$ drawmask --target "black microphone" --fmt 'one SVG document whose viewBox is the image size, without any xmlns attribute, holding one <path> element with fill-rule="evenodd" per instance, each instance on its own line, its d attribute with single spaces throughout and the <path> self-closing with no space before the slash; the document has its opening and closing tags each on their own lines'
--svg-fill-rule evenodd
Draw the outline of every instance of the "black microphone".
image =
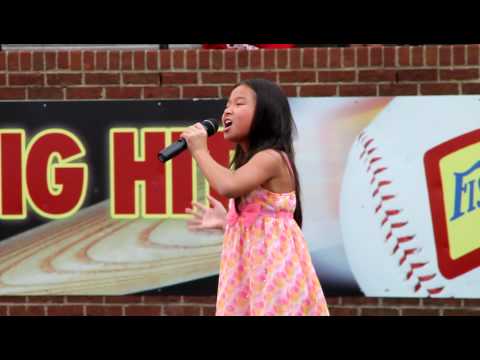
<svg viewBox="0 0 480 360">
<path fill-rule="evenodd" d="M 159 152 L 158 157 L 160 161 L 164 162 L 169 160 L 180 153 L 187 148 L 187 143 L 182 137 L 180 139 L 170 145 L 166 148 Z M 201 121 L 201 123 L 207 131 L 208 137 L 216 133 L 218 129 L 219 125 L 218 120 L 214 118 L 211 118 Z"/>
</svg>

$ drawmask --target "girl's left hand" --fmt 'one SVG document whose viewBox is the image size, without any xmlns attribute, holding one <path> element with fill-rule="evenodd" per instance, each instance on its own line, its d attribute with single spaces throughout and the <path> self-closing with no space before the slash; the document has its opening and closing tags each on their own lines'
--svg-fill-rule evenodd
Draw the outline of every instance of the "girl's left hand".
<svg viewBox="0 0 480 360">
<path fill-rule="evenodd" d="M 207 143 L 207 131 L 201 123 L 197 123 L 192 126 L 188 127 L 180 136 L 180 137 L 185 139 L 187 143 L 189 151 L 193 154 L 201 150 L 208 150 Z"/>
</svg>

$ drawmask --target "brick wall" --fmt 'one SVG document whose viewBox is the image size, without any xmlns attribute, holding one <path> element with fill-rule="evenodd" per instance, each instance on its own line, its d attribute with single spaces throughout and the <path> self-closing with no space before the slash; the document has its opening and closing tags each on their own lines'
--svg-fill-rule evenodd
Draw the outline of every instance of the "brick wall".
<svg viewBox="0 0 480 360">
<path fill-rule="evenodd" d="M 304 48 L 277 50 L 234 51 L 190 49 L 132 51 L 102 50 L 40 51 L 0 51 L 0 100 L 83 100 L 215 98 L 227 96 L 232 86 L 240 80 L 255 77 L 264 77 L 278 82 L 289 96 L 381 96 L 416 95 L 480 94 L 480 59 L 479 44 L 472 45 L 396 47 Z M 215 308 L 215 297 L 159 296 L 94 296 L 0 296 L 0 315 L 213 315 Z M 335 297 L 328 299 L 332 315 L 480 315 L 480 300 L 462 299 L 420 299 Z"/>
</svg>

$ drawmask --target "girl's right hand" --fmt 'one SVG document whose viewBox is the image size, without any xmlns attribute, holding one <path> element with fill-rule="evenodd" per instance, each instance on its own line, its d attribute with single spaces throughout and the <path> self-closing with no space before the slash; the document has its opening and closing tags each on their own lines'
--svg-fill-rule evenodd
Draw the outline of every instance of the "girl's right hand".
<svg viewBox="0 0 480 360">
<path fill-rule="evenodd" d="M 212 230 L 220 230 L 224 231 L 225 228 L 227 212 L 222 203 L 217 200 L 209 195 L 209 204 L 214 207 L 208 207 L 204 205 L 197 202 L 193 202 L 193 209 L 189 208 L 186 209 L 186 212 L 194 216 L 187 222 L 188 229 L 193 231 Z"/>
</svg>

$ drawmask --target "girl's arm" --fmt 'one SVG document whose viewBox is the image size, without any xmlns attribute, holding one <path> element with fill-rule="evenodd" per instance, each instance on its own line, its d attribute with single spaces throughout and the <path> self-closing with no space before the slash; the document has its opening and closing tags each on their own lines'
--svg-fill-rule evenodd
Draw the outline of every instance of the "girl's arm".
<svg viewBox="0 0 480 360">
<path fill-rule="evenodd" d="M 219 194 L 230 198 L 237 197 L 244 195 L 278 175 L 279 168 L 280 155 L 271 150 L 262 151 L 256 154 L 244 165 L 240 168 L 234 171 L 224 167 L 216 162 L 209 153 L 206 140 L 207 134 L 203 126 L 199 122 L 186 130 L 181 136 L 186 140 L 190 152 L 197 162 L 203 174 L 207 179 L 209 183 Z"/>
</svg>

